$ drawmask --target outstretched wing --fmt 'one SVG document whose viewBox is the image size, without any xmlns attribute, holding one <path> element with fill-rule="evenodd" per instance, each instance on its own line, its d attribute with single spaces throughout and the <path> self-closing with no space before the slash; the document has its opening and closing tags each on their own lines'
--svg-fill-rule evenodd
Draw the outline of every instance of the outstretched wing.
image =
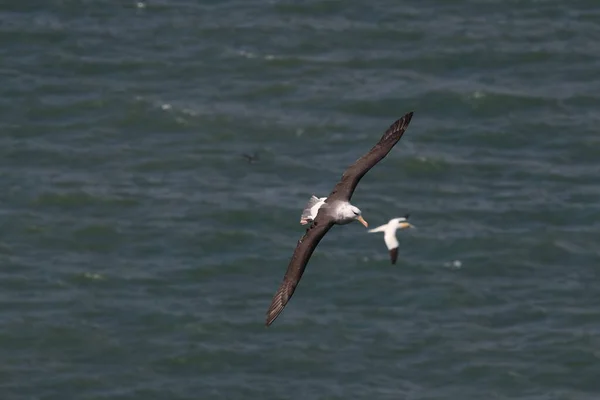
<svg viewBox="0 0 600 400">
<path fill-rule="evenodd" d="M 401 138 L 408 126 L 414 113 L 411 111 L 392 124 L 384 134 L 376 145 L 366 154 L 361 157 L 345 171 L 339 183 L 334 188 L 328 197 L 326 202 L 330 204 L 337 200 L 349 201 L 360 179 L 374 166 L 386 156 Z"/>
<path fill-rule="evenodd" d="M 319 243 L 334 223 L 332 218 L 326 213 L 320 211 L 317 216 L 298 243 L 290 261 L 282 283 L 275 294 L 266 315 L 266 326 L 270 326 L 283 310 L 293 294 L 303 274 L 307 264 L 313 252 Z"/>
<path fill-rule="evenodd" d="M 384 232 L 388 225 L 389 224 L 383 224 L 373 229 L 369 229 L 368 232 L 369 233 Z"/>
</svg>

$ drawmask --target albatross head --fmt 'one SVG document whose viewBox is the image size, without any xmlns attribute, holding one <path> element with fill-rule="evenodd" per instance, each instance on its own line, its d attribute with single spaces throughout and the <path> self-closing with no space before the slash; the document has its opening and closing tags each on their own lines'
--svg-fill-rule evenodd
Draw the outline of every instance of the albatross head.
<svg viewBox="0 0 600 400">
<path fill-rule="evenodd" d="M 368 227 L 368 223 L 363 219 L 361 210 L 358 208 L 348 203 L 344 203 L 339 207 L 337 215 L 338 219 L 338 224 L 346 224 L 356 220 L 358 221 L 366 227 Z"/>
</svg>

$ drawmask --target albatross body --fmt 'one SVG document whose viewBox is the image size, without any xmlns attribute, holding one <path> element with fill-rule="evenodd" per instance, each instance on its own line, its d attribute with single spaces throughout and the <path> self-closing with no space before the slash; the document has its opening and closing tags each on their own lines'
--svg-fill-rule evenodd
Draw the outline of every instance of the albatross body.
<svg viewBox="0 0 600 400">
<path fill-rule="evenodd" d="M 354 221 L 360 221 L 366 228 L 368 225 L 361 215 L 361 210 L 349 203 L 358 183 L 366 173 L 386 156 L 400 139 L 406 130 L 413 116 L 413 112 L 409 112 L 390 126 L 375 146 L 347 169 L 343 174 L 340 181 L 336 184 L 322 205 L 317 208 L 317 213 L 303 236 L 299 240 L 289 263 L 282 282 L 275 294 L 266 315 L 266 326 L 270 326 L 281 313 L 294 293 L 309 260 L 316 247 L 328 231 L 335 225 L 344 225 Z"/>
<path fill-rule="evenodd" d="M 403 217 L 390 219 L 388 223 L 380 226 L 376 228 L 368 230 L 369 233 L 384 232 L 384 240 L 389 252 L 392 265 L 395 264 L 397 259 L 399 242 L 396 237 L 396 233 L 397 229 L 414 228 L 414 226 L 408 222 L 409 215 L 408 214 Z"/>
<path fill-rule="evenodd" d="M 341 201 L 337 201 L 326 206 L 326 211 L 330 216 L 336 220 L 336 224 L 343 225 L 347 224 L 356 220 L 362 223 L 366 227 L 368 227 L 368 223 L 363 218 L 359 209 L 348 202 Z M 300 222 L 302 225 L 306 225 L 314 220 L 318 214 L 318 211 L 325 205 L 326 197 L 318 198 L 313 195 L 307 204 L 307 205 L 303 211 Z"/>
</svg>

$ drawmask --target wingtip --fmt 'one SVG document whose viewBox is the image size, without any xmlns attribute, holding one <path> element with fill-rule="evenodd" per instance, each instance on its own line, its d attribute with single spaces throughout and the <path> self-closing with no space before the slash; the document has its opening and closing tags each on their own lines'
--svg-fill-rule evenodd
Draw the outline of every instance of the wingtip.
<svg viewBox="0 0 600 400">
<path fill-rule="evenodd" d="M 413 116 L 414 112 L 412 111 L 411 111 L 407 113 L 401 118 L 402 124 L 402 126 L 407 126 L 410 122 Z"/>
<path fill-rule="evenodd" d="M 286 292 L 287 288 L 284 281 L 284 283 L 282 283 L 273 297 L 270 305 L 266 315 L 265 324 L 268 328 L 278 317 L 281 314 L 285 307 L 289 298 L 286 299 Z"/>
<path fill-rule="evenodd" d="M 275 304 L 275 302 L 274 302 L 269 309 L 266 315 L 265 324 L 266 327 L 268 327 L 276 320 L 283 310 L 284 308 L 285 307 L 280 304 Z"/>
<path fill-rule="evenodd" d="M 270 311 L 271 311 L 270 308 L 266 315 L 265 322 L 265 326 L 268 327 L 270 326 L 277 317 L 278 316 L 273 316 Z"/>
<path fill-rule="evenodd" d="M 396 264 L 398 253 L 398 247 L 396 247 L 389 250 L 389 251 L 391 262 L 392 265 Z"/>
<path fill-rule="evenodd" d="M 399 135 L 401 137 L 406 129 L 407 129 L 411 121 L 413 115 L 413 111 L 410 111 L 400 118 L 395 121 L 385 132 L 384 137 L 395 137 Z M 399 140 L 399 138 L 396 139 Z"/>
</svg>

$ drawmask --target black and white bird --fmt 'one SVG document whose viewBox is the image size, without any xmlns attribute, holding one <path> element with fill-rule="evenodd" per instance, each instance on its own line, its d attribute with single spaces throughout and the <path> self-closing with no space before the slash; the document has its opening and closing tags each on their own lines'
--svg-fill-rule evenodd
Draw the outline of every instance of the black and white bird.
<svg viewBox="0 0 600 400">
<path fill-rule="evenodd" d="M 375 146 L 347 169 L 331 192 L 317 209 L 317 214 L 313 217 L 312 211 L 300 219 L 311 223 L 305 234 L 300 239 L 292 256 L 282 282 L 275 294 L 266 315 L 266 326 L 270 326 L 283 310 L 293 294 L 303 274 L 310 257 L 321 240 L 334 225 L 345 225 L 358 220 L 367 228 L 367 222 L 362 218 L 360 209 L 350 203 L 351 198 L 358 183 L 364 175 L 387 155 L 401 138 L 406 130 L 413 116 L 413 112 L 409 112 L 390 126 Z M 307 208 L 311 210 L 317 203 L 310 206 L 310 202 Z M 322 199 L 314 197 L 319 201 Z"/>
<path fill-rule="evenodd" d="M 399 243 L 396 237 L 396 233 L 397 229 L 415 228 L 414 226 L 408 222 L 409 214 L 402 217 L 390 219 L 388 223 L 380 226 L 376 228 L 368 230 L 369 233 L 384 232 L 384 240 L 389 252 L 392 265 L 395 264 L 397 260 Z"/>
</svg>

